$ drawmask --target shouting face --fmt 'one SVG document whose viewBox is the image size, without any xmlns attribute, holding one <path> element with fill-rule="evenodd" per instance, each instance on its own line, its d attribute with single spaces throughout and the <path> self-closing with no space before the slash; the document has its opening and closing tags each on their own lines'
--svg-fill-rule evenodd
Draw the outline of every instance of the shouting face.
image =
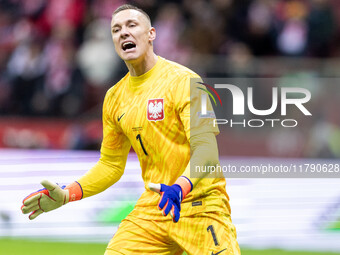
<svg viewBox="0 0 340 255">
<path fill-rule="evenodd" d="M 115 49 L 117 53 L 124 61 L 129 62 L 136 60 L 141 59 L 153 51 L 152 41 L 155 39 L 155 29 L 151 26 L 150 22 L 146 16 L 140 12 L 132 9 L 128 9 L 119 12 L 113 15 L 111 23 L 111 27 L 112 37 L 114 43 Z"/>
</svg>

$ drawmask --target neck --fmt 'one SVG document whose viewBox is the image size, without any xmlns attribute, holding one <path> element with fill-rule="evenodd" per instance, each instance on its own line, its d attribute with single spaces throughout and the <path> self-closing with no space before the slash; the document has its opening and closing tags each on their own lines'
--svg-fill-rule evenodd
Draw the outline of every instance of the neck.
<svg viewBox="0 0 340 255">
<path fill-rule="evenodd" d="M 152 69 L 156 63 L 158 59 L 157 55 L 153 52 L 152 52 L 148 54 L 146 54 L 141 60 L 137 60 L 126 62 L 128 61 L 125 62 L 127 67 L 129 71 L 131 76 L 138 76 L 142 75 Z"/>
</svg>

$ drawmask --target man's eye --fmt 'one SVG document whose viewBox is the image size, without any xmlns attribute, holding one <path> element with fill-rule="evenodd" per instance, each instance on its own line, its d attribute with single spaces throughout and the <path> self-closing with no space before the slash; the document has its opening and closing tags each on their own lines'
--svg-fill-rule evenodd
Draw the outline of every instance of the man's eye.
<svg viewBox="0 0 340 255">
<path fill-rule="evenodd" d="M 113 29 L 113 33 L 115 33 L 119 32 L 119 29 Z"/>
<path fill-rule="evenodd" d="M 133 24 L 130 24 L 129 27 L 135 27 L 137 25 Z"/>
</svg>

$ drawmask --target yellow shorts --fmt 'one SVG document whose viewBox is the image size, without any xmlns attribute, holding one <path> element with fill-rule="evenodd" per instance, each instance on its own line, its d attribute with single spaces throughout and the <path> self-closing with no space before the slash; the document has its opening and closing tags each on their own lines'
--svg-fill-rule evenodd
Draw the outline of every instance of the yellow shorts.
<svg viewBox="0 0 340 255">
<path fill-rule="evenodd" d="M 130 216 L 123 220 L 114 236 L 108 245 L 105 255 L 123 254 L 127 255 L 132 254 L 146 254 L 169 255 L 181 255 L 184 251 L 189 255 L 237 255 L 241 254 L 236 238 L 236 231 L 229 216 L 223 214 L 211 212 L 206 212 L 187 217 L 181 217 L 178 223 L 173 223 L 171 219 L 162 221 L 158 221 L 146 220 Z"/>
</svg>

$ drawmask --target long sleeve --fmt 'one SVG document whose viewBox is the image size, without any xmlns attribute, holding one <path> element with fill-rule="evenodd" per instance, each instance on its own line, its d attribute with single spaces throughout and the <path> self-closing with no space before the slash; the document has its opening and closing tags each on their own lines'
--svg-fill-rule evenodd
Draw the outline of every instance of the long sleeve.
<svg viewBox="0 0 340 255">
<path fill-rule="evenodd" d="M 81 186 L 83 194 L 83 198 L 91 196 L 99 193 L 111 186 L 119 180 L 124 172 L 125 167 L 128 154 L 131 147 L 131 144 L 129 140 L 122 131 L 118 125 L 116 118 L 112 117 L 119 112 L 113 91 L 111 88 L 106 94 L 103 106 L 103 139 L 101 149 L 101 155 L 100 159 L 93 168 L 89 170 L 86 174 L 79 179 L 78 182 Z"/>
<path fill-rule="evenodd" d="M 117 150 L 109 150 L 102 147 L 101 152 L 101 157 L 100 159 L 93 168 L 89 170 L 86 174 L 79 179 L 78 182 L 81 186 L 83 193 L 83 198 L 91 196 L 99 193 L 111 186 L 118 181 L 121 177 L 123 175 L 130 146 L 127 142 L 124 148 Z"/>
</svg>

